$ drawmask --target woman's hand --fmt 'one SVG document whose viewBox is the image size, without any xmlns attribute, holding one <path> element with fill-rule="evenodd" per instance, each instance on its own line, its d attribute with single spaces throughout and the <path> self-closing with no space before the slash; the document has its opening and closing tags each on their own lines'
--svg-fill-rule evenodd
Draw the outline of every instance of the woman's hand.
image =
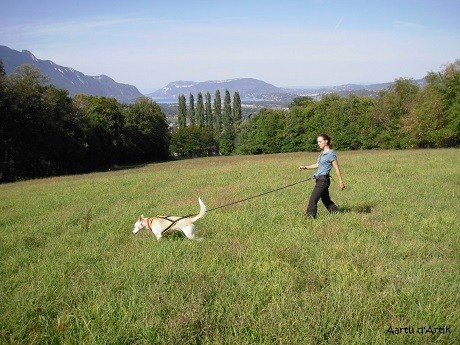
<svg viewBox="0 0 460 345">
<path fill-rule="evenodd" d="M 301 170 L 307 170 L 307 167 L 305 166 L 299 166 L 299 170 L 303 171 Z"/>
</svg>

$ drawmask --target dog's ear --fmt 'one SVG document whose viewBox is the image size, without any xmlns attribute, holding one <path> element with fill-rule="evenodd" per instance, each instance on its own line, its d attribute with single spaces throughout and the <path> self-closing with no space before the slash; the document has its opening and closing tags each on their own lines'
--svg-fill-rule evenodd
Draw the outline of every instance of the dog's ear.
<svg viewBox="0 0 460 345">
<path fill-rule="evenodd" d="M 145 217 L 144 216 L 142 213 L 139 217 L 139 220 L 143 220 L 141 219 Z"/>
</svg>

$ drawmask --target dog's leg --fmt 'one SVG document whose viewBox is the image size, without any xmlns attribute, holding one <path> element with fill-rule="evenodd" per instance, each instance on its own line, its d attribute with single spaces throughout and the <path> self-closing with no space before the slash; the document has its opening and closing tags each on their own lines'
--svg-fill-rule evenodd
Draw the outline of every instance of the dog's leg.
<svg viewBox="0 0 460 345">
<path fill-rule="evenodd" d="M 195 226 L 192 224 L 188 225 L 182 225 L 180 228 L 180 229 L 186 237 L 193 240 L 194 238 L 193 227 Z"/>
<path fill-rule="evenodd" d="M 195 225 L 193 224 L 190 225 L 186 225 L 183 229 L 181 229 L 186 237 L 192 240 L 195 240 L 200 241 L 203 239 L 195 237 Z"/>
<path fill-rule="evenodd" d="M 161 226 L 157 223 L 156 223 L 152 226 L 151 230 L 153 234 L 156 237 L 157 241 L 160 241 L 162 237 L 162 230 Z"/>
<path fill-rule="evenodd" d="M 156 233 L 152 230 L 153 235 L 156 237 L 157 241 L 160 241 L 162 237 L 161 231 L 159 234 Z"/>
</svg>

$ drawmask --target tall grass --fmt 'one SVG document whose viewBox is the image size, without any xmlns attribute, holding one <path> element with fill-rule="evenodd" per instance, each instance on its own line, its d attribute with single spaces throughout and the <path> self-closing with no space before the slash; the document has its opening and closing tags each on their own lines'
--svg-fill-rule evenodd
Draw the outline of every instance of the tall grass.
<svg viewBox="0 0 460 345">
<path fill-rule="evenodd" d="M 339 192 L 336 178 L 331 187 L 332 198 L 341 208 L 341 214 L 329 215 L 320 204 L 317 220 L 305 219 L 304 212 L 313 183 L 305 182 L 280 191 L 207 213 L 197 224 L 197 235 L 204 238 L 202 242 L 191 241 L 178 233 L 167 234 L 159 243 L 146 230 L 135 236 L 130 232 L 138 215 L 183 215 L 198 212 L 198 195 L 212 208 L 284 186 L 308 177 L 298 166 L 316 160 L 313 153 L 208 158 L 170 162 L 111 172 L 36 180 L 0 185 L 0 294 L 0 343 L 25 344 L 57 343 L 80 344 L 357 344 L 460 344 L 460 244 L 459 237 L 460 151 L 456 149 L 440 150 L 338 152 L 347 188 Z"/>
</svg>

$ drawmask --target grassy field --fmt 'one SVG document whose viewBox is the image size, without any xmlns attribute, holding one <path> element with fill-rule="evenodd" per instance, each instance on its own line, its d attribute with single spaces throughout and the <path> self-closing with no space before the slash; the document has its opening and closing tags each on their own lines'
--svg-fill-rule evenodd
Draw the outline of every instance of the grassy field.
<svg viewBox="0 0 460 345">
<path fill-rule="evenodd" d="M 317 220 L 304 219 L 304 210 L 313 185 L 311 181 L 211 212 L 197 222 L 197 234 L 203 241 L 190 241 L 181 234 L 167 234 L 159 243 L 145 229 L 135 236 L 131 233 L 136 218 L 142 213 L 147 216 L 198 213 L 198 196 L 212 208 L 287 185 L 308 177 L 311 172 L 298 172 L 298 165 L 315 162 L 316 153 L 204 158 L 155 164 L 111 172 L 43 179 L 0 185 L 0 344 L 10 344 L 423 344 L 460 344 L 460 198 L 460 149 L 438 150 L 338 152 L 338 156 L 347 188 L 340 192 L 336 177 L 330 189 L 332 198 L 342 209 L 341 214 L 329 215 L 320 203 Z"/>
</svg>

